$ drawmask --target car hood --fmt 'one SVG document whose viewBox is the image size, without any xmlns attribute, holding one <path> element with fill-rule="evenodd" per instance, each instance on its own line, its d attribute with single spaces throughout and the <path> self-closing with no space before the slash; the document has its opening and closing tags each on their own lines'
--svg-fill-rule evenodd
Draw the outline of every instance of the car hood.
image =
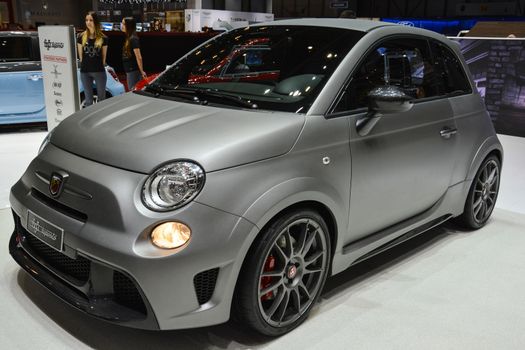
<svg viewBox="0 0 525 350">
<path fill-rule="evenodd" d="M 297 114 L 261 111 L 252 111 L 205 106 L 150 97 L 133 93 L 129 93 L 99 103 L 74 114 L 62 121 L 52 134 L 51 143 L 67 151 L 92 160 L 117 167 L 143 173 L 150 173 L 158 166 L 169 161 L 179 159 L 188 159 L 196 161 L 208 172 L 248 163 L 281 155 L 289 151 L 296 140 L 304 124 L 305 116 Z"/>
</svg>

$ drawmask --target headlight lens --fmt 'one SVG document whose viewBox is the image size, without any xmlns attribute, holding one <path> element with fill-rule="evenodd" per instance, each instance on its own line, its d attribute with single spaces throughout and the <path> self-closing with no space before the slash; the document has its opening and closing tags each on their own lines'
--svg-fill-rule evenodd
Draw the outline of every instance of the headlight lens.
<svg viewBox="0 0 525 350">
<path fill-rule="evenodd" d="M 50 131 L 46 136 L 42 142 L 39 148 L 38 153 L 39 155 L 47 145 L 48 143 L 49 145 L 50 141 L 53 131 Z"/>
<path fill-rule="evenodd" d="M 163 166 L 156 170 L 147 180 L 144 185 L 142 193 L 142 198 L 145 205 L 150 209 L 157 211 L 169 211 L 180 207 L 186 204 L 195 198 L 202 188 L 205 180 L 204 170 L 198 165 L 192 162 L 186 161 L 180 161 Z"/>
</svg>

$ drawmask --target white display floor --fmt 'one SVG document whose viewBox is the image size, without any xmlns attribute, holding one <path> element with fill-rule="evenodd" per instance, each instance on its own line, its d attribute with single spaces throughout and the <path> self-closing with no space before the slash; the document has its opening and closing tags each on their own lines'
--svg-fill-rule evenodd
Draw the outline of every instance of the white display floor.
<svg viewBox="0 0 525 350">
<path fill-rule="evenodd" d="M 2 349 L 235 349 L 470 349 L 525 349 L 525 180 L 525 139 L 506 136 L 499 137 L 506 149 L 499 200 L 491 220 L 484 228 L 473 232 L 458 231 L 451 225 L 438 227 L 392 250 L 352 268 L 328 280 L 320 302 L 304 325 L 279 339 L 270 339 L 245 333 L 229 324 L 192 330 L 155 332 L 138 330 L 112 325 L 92 318 L 63 303 L 34 281 L 18 267 L 8 254 L 7 243 L 13 228 L 8 201 L 9 188 L 17 179 L 35 153 L 45 133 L 0 134 L 0 343 Z"/>
</svg>

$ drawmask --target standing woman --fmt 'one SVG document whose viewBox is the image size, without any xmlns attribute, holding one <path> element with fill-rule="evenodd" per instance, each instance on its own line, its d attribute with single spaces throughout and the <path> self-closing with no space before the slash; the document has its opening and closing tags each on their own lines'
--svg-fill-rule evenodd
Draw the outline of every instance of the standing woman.
<svg viewBox="0 0 525 350">
<path fill-rule="evenodd" d="M 77 47 L 79 56 L 81 63 L 81 81 L 84 87 L 85 101 L 85 106 L 93 105 L 93 82 L 95 82 L 97 91 L 97 96 L 99 101 L 104 100 L 106 93 L 106 80 L 107 80 L 105 68 L 108 42 L 108 38 L 102 33 L 101 26 L 96 12 L 90 10 L 85 17 L 86 30 L 77 36 Z"/>
<path fill-rule="evenodd" d="M 143 69 L 143 63 L 140 48 L 139 38 L 136 33 L 136 23 L 133 17 L 125 17 L 122 21 L 122 30 L 125 34 L 126 38 L 124 43 L 122 56 L 124 69 L 126 73 L 128 89 L 131 90 L 137 85 L 135 84 L 147 76 Z"/>
</svg>

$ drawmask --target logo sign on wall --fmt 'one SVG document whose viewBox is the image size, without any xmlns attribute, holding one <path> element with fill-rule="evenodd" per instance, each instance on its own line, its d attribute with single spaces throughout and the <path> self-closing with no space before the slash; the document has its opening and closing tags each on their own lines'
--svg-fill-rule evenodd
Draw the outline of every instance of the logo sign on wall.
<svg viewBox="0 0 525 350">
<path fill-rule="evenodd" d="M 348 7 L 348 1 L 331 1 L 330 4 L 330 8 L 335 9 L 347 9 Z"/>
<path fill-rule="evenodd" d="M 77 75 L 77 65 L 74 35 L 74 28 L 71 26 L 41 26 L 38 28 L 42 67 L 48 130 L 50 131 L 60 123 L 64 119 L 80 109 L 79 94 Z"/>
</svg>

